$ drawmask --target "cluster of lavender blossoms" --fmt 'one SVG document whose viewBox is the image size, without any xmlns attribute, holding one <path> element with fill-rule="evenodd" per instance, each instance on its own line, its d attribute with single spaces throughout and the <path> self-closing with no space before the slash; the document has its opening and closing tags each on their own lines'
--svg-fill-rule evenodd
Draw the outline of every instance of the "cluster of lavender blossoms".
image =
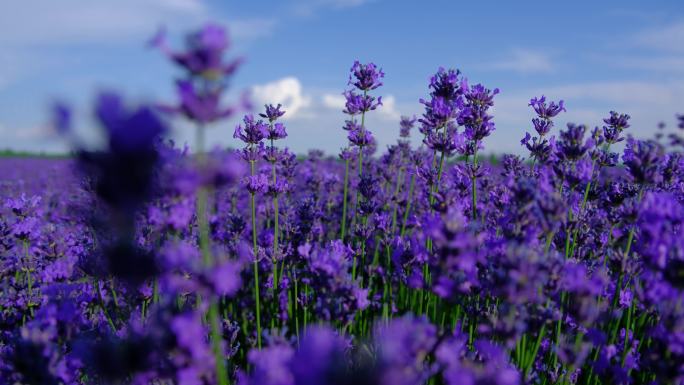
<svg viewBox="0 0 684 385">
<path fill-rule="evenodd" d="M 496 130 L 492 110 L 498 90 L 470 84 L 459 70 L 439 68 L 429 81 L 422 116 L 401 116 L 397 142 L 380 150 L 367 124 L 366 114 L 382 106 L 377 93 L 385 74 L 376 64 L 353 62 L 345 92 L 344 125 L 348 142 L 337 158 L 315 150 L 298 157 L 287 149 L 286 108 L 276 102 L 243 117 L 234 129 L 235 149 L 205 149 L 204 132 L 210 123 L 227 137 L 226 119 L 252 107 L 246 101 L 223 107 L 228 82 L 242 61 L 225 59 L 229 46 L 226 30 L 212 23 L 188 35 L 183 52 L 171 50 L 162 32 L 151 42 L 183 71 L 177 83 L 179 105 L 130 105 L 117 93 L 105 92 L 96 99 L 94 113 L 103 131 L 103 146 L 86 147 L 73 129 L 72 110 L 62 103 L 54 109 L 54 127 L 73 144 L 73 155 L 62 159 L 2 158 L 0 166 L 0 384 L 367 385 L 684 384 L 684 115 L 678 115 L 671 131 L 663 124 L 651 140 L 630 136 L 630 115 L 611 111 L 594 127 L 572 123 L 556 128 L 567 105 L 539 96 L 530 100 L 531 128 L 520 143 L 529 156 L 483 156 L 485 140 Z M 196 151 L 164 139 L 173 123 L 168 117 L 180 116 L 196 124 Z M 420 143 L 414 147 L 410 137 L 418 132 Z"/>
</svg>

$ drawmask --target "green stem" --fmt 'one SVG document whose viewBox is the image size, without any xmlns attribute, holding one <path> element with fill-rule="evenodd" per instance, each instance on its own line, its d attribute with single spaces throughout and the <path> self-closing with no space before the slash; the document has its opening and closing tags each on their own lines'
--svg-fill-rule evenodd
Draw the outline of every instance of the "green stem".
<svg viewBox="0 0 684 385">
<path fill-rule="evenodd" d="M 473 220 L 477 220 L 477 185 L 475 171 L 473 168 L 472 183 L 472 214 Z M 473 167 L 474 169 L 477 165 L 477 144 L 475 147 L 475 151 L 473 155 Z"/>
<path fill-rule="evenodd" d="M 404 170 L 402 165 L 399 170 L 399 173 L 397 177 L 395 189 L 393 195 L 393 199 L 395 200 L 393 209 L 392 218 L 391 233 L 394 234 L 396 227 L 397 218 L 397 214 L 399 203 L 397 200 L 403 177 L 403 172 Z"/>
<path fill-rule="evenodd" d="M 409 187 L 409 191 L 407 200 L 407 204 L 406 209 L 404 213 L 402 223 L 401 234 L 402 238 L 405 235 L 408 217 L 410 212 L 412 201 L 414 189 L 415 181 L 415 174 L 412 174 Z"/>
<path fill-rule="evenodd" d="M 255 200 L 255 194 L 250 192 L 251 223 L 252 225 L 252 233 L 253 247 L 254 261 L 253 265 L 254 269 L 254 280 L 255 278 L 254 289 L 255 304 L 257 331 L 257 347 L 261 350 L 261 330 L 260 307 L 259 278 L 258 256 L 257 255 L 258 250 L 257 245 L 256 213 Z M 255 173 L 255 161 L 250 161 L 250 173 L 253 177 Z"/>
<path fill-rule="evenodd" d="M 274 228 L 273 251 L 272 256 L 274 260 L 273 277 L 273 288 L 276 292 L 278 287 L 277 261 L 276 257 L 279 249 L 279 217 L 278 196 L 274 195 L 273 199 L 274 217 Z M 274 160 L 272 163 L 272 181 L 275 190 L 276 180 L 277 182 L 276 173 L 276 164 Z M 271 144 L 272 154 L 274 154 L 274 142 L 271 138 Z"/>
<path fill-rule="evenodd" d="M 441 180 L 443 170 L 443 166 L 445 157 L 445 153 L 441 151 L 440 159 L 438 167 L 438 171 L 437 180 L 435 184 L 433 194 L 431 194 L 430 199 L 430 206 L 431 204 L 430 211 L 432 212 L 433 210 L 432 205 L 434 204 L 435 198 L 435 194 L 439 193 L 439 188 Z"/>
<path fill-rule="evenodd" d="M 523 381 L 527 375 L 527 374 L 534 363 L 542 340 L 546 332 L 546 324 L 544 324 L 539 332 L 532 351 L 530 356 L 524 364 L 523 371 Z"/>
<path fill-rule="evenodd" d="M 228 375 L 224 358 L 221 346 L 222 336 L 219 317 L 218 300 L 214 298 L 211 302 L 207 316 L 210 324 L 211 332 L 211 341 L 215 358 L 216 374 L 219 385 L 228 385 Z M 197 202 L 197 213 L 199 237 L 199 244 L 203 262 L 205 266 L 210 267 L 214 264 L 210 246 L 210 239 L 208 219 L 207 215 L 208 195 L 208 191 L 205 186 L 201 186 L 198 191 Z M 196 140 L 198 163 L 199 167 L 203 167 L 205 163 L 204 144 L 204 125 L 199 125 L 196 132 Z M 157 282 L 155 279 L 155 300 L 158 301 L 158 293 Z M 198 304 L 201 303 L 198 296 Z"/>
<path fill-rule="evenodd" d="M 209 309 L 209 315 L 208 313 L 211 329 L 211 338 L 212 346 L 215 358 L 216 372 L 219 385 L 228 385 L 229 382 L 225 359 L 223 354 L 221 340 L 222 342 L 222 335 L 219 320 L 219 311 L 217 302 L 213 301 Z"/>
<path fill-rule="evenodd" d="M 25 255 L 26 264 L 25 273 L 27 283 L 28 297 L 28 307 L 31 317 L 35 316 L 34 315 L 32 299 L 33 284 L 33 280 L 31 272 L 31 263 L 29 249 L 30 249 L 28 240 L 24 240 L 23 244 Z"/>
<path fill-rule="evenodd" d="M 358 163 L 358 169 L 359 181 L 363 174 L 363 146 L 359 146 Z M 358 210 L 359 205 L 361 197 L 357 187 L 356 196 L 356 210 L 354 210 L 354 215 L 352 223 L 352 227 L 356 221 Z M 360 132 L 361 138 L 365 138 L 365 111 L 362 111 L 361 117 Z M 364 98 L 367 94 L 367 91 L 364 91 Z"/>
<path fill-rule="evenodd" d="M 347 206 L 348 185 L 349 173 L 349 159 L 345 159 L 345 164 L 344 189 L 343 192 L 343 207 L 341 228 L 341 232 L 340 239 L 344 240 L 346 233 L 346 228 Z"/>
</svg>

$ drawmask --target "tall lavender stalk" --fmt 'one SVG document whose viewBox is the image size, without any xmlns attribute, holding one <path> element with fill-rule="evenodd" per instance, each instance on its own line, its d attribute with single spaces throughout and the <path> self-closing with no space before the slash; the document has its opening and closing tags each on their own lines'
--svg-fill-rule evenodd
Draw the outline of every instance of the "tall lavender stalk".
<svg viewBox="0 0 684 385">
<path fill-rule="evenodd" d="M 245 143 L 245 147 L 242 152 L 243 158 L 249 163 L 250 175 L 245 182 L 245 186 L 249 193 L 250 197 L 250 211 L 253 249 L 254 291 L 255 308 L 256 318 L 256 329 L 257 347 L 261 349 L 261 315 L 259 273 L 259 251 L 257 241 L 256 193 L 267 188 L 268 182 L 267 178 L 261 174 L 257 174 L 255 169 L 257 161 L 265 151 L 262 141 L 269 135 L 269 126 L 261 120 L 257 120 L 251 115 L 246 115 L 243 120 L 244 127 L 239 124 L 235 127 L 234 137 L 239 139 Z"/>
<path fill-rule="evenodd" d="M 263 118 L 268 119 L 268 133 L 265 139 L 270 140 L 270 145 L 267 150 L 266 157 L 267 161 L 271 164 L 271 180 L 268 189 L 268 194 L 272 196 L 274 215 L 274 228 L 272 257 L 273 261 L 273 278 L 272 276 L 274 290 L 277 290 L 279 277 L 278 272 L 279 240 L 280 240 L 279 225 L 279 195 L 284 192 L 287 186 L 285 182 L 277 179 L 277 164 L 280 158 L 278 150 L 273 143 L 277 140 L 284 139 L 287 135 L 284 125 L 275 121 L 286 113 L 279 109 L 283 106 L 279 103 L 277 106 L 269 105 L 265 105 L 265 112 L 259 114 Z"/>
<path fill-rule="evenodd" d="M 374 90 L 382 86 L 381 80 L 384 76 L 384 72 L 373 63 L 362 64 L 356 60 L 350 70 L 351 73 L 349 78 L 348 85 L 353 85 L 356 90 L 349 90 L 344 93 L 346 100 L 344 112 L 353 116 L 359 114 L 361 115 L 361 121 L 358 125 L 353 121 L 349 131 L 348 138 L 350 143 L 354 146 L 358 147 L 358 173 L 360 184 L 363 177 L 363 154 L 365 149 L 375 141 L 371 132 L 366 129 L 365 124 L 365 118 L 368 111 L 375 110 L 378 106 L 382 105 L 381 97 L 376 98 L 368 94 L 369 91 Z M 356 197 L 356 209 L 354 215 L 355 220 L 360 209 L 361 201 L 360 188 L 357 188 Z M 356 278 L 356 272 L 357 260 L 355 255 L 354 263 L 352 269 L 352 277 Z M 361 244 L 361 257 L 365 259 L 365 240 Z M 361 220 L 364 225 L 367 220 L 365 214 Z M 357 93 L 360 90 L 362 94 Z"/>
<path fill-rule="evenodd" d="M 488 114 L 488 110 L 493 104 L 493 99 L 495 95 L 499 93 L 499 89 L 489 90 L 480 84 L 476 84 L 465 91 L 465 103 L 458 116 L 458 123 L 465 127 L 464 136 L 466 140 L 464 155 L 468 156 L 472 155 L 472 162 L 468 170 L 471 178 L 472 200 L 472 218 L 477 220 L 477 177 L 480 172 L 480 168 L 477 157 L 478 151 L 482 146 L 482 140 L 491 134 L 496 127 L 492 121 L 492 116 Z"/>
<path fill-rule="evenodd" d="M 205 149 L 205 131 L 207 124 L 232 116 L 236 111 L 236 107 L 220 107 L 219 101 L 223 95 L 228 78 L 235 72 L 241 63 L 241 59 L 224 62 L 224 54 L 229 46 L 229 42 L 226 31 L 220 26 L 208 24 L 201 29 L 188 35 L 186 42 L 186 52 L 174 52 L 169 48 L 163 31 L 152 40 L 151 44 L 158 48 L 174 62 L 183 68 L 188 75 L 186 79 L 177 81 L 177 89 L 180 99 L 180 105 L 173 107 L 162 107 L 166 112 L 179 113 L 197 124 L 196 133 L 196 149 L 198 169 L 202 170 L 206 166 Z M 197 193 L 197 217 L 200 249 L 205 266 L 212 266 L 214 262 L 211 252 L 207 207 L 209 192 L 205 186 L 200 186 Z M 229 382 L 221 345 L 221 333 L 218 318 L 219 314 L 217 301 L 212 301 L 209 306 L 209 318 L 216 365 L 218 384 L 225 385 Z M 243 100 L 243 106 L 248 103 Z"/>
<path fill-rule="evenodd" d="M 432 206 L 440 184 L 445 160 L 454 153 L 459 146 L 461 139 L 457 132 L 455 119 L 463 105 L 463 94 L 467 84 L 460 75 L 460 71 L 451 69 L 447 70 L 440 67 L 435 75 L 431 76 L 429 87 L 431 91 L 429 100 L 420 99 L 420 103 L 424 105 L 425 111 L 419 121 L 422 125 L 421 130 L 425 135 L 423 142 L 433 152 L 432 167 L 436 172 L 436 178 L 430 178 L 429 195 L 429 205 Z M 439 153 L 439 161 L 437 161 L 437 153 Z"/>
</svg>

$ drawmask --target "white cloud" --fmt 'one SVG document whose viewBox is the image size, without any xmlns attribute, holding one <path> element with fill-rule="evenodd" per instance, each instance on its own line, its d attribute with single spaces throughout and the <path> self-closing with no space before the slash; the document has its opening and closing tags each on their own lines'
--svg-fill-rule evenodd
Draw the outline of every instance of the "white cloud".
<svg viewBox="0 0 684 385">
<path fill-rule="evenodd" d="M 623 55 L 612 55 L 594 55 L 595 58 L 605 64 L 612 67 L 635 69 L 646 71 L 652 71 L 664 73 L 675 73 L 684 72 L 684 55 L 670 54 L 651 54 L 638 56 L 634 55 L 629 56 Z"/>
<path fill-rule="evenodd" d="M 665 26 L 644 31 L 636 35 L 635 40 L 636 44 L 643 47 L 666 51 L 680 52 L 684 52 L 684 21 L 680 21 Z"/>
<path fill-rule="evenodd" d="M 382 97 L 382 101 L 383 105 L 378 107 L 373 113 L 374 115 L 377 111 L 377 115 L 384 120 L 397 120 L 400 118 L 400 114 L 397 110 L 397 105 L 395 95 L 387 95 Z M 327 93 L 322 95 L 321 99 L 322 103 L 322 106 L 326 108 L 340 111 L 344 109 L 346 101 L 344 95 Z"/>
<path fill-rule="evenodd" d="M 364 4 L 369 2 L 371 0 L 325 0 L 321 2 L 332 7 L 337 8 L 350 8 L 360 6 Z"/>
<path fill-rule="evenodd" d="M 523 73 L 537 73 L 542 72 L 547 73 L 553 71 L 555 67 L 549 55 L 542 52 L 526 49 L 513 49 L 509 56 L 487 66 L 489 68 L 501 70 L 508 70 Z"/>
<path fill-rule="evenodd" d="M 76 0 L 27 0 L 13 2 L 9 8 L 0 13 L 0 43 L 13 46 L 63 44 L 80 43 L 98 43 L 119 41 L 151 35 L 159 24 L 166 24 L 181 28 L 197 23 L 206 15 L 206 9 L 201 1 L 183 0 L 119 0 L 115 2 Z"/>
<path fill-rule="evenodd" d="M 374 0 L 303 0 L 294 6 L 294 14 L 303 17 L 310 17 L 315 15 L 319 11 L 323 9 L 343 9 L 359 7 Z"/>
<path fill-rule="evenodd" d="M 44 140 L 55 139 L 57 138 L 57 134 L 52 127 L 41 125 L 22 128 L 15 131 L 14 135 L 16 139 L 23 140 Z"/>
<path fill-rule="evenodd" d="M 205 12 L 205 6 L 201 0 L 154 0 L 154 2 L 158 3 L 160 6 L 171 9 L 176 9 L 180 11 L 191 12 Z"/>
<path fill-rule="evenodd" d="M 632 50 L 635 46 L 649 50 L 649 53 L 638 52 L 629 54 L 622 57 L 613 55 L 605 57 L 601 56 L 602 61 L 608 61 L 611 65 L 626 68 L 630 68 L 648 71 L 679 73 L 684 71 L 684 37 L 684 20 L 659 27 L 643 30 L 635 35 L 632 41 L 627 42 L 624 47 Z"/>
<path fill-rule="evenodd" d="M 0 123 L 0 135 L 4 138 L 10 141 L 18 140 L 21 141 L 37 141 L 48 140 L 57 138 L 57 133 L 51 126 L 47 125 L 26 126 L 14 127 L 10 128 L 9 126 Z"/>
<path fill-rule="evenodd" d="M 228 22 L 228 28 L 231 36 L 240 39 L 252 39 L 262 37 L 266 37 L 272 35 L 277 24 L 276 19 L 266 18 L 256 18 L 254 19 L 234 20 Z"/>
<path fill-rule="evenodd" d="M 340 110 L 344 109 L 346 101 L 344 96 L 340 94 L 324 94 L 322 97 L 323 106 L 331 109 Z"/>
<path fill-rule="evenodd" d="M 378 107 L 379 115 L 383 117 L 384 119 L 389 120 L 397 120 L 400 118 L 400 114 L 397 110 L 396 103 L 396 98 L 392 95 L 382 96 L 382 100 L 383 106 Z"/>
<path fill-rule="evenodd" d="M 614 81 L 610 82 L 600 82 L 550 87 L 543 89 L 539 89 L 537 93 L 543 93 L 561 98 L 582 100 L 583 102 L 600 101 L 613 103 L 617 105 L 634 104 L 650 105 L 656 103 L 663 105 L 669 105 L 679 103 L 682 99 L 684 90 L 681 83 L 674 82 L 670 83 L 661 83 L 638 81 Z"/>
<path fill-rule="evenodd" d="M 276 104 L 281 103 L 286 113 L 282 118 L 287 119 L 298 117 L 307 117 L 305 109 L 311 105 L 311 98 L 303 93 L 303 88 L 301 82 L 295 77 L 290 76 L 266 84 L 253 86 L 251 90 L 253 100 L 257 106 L 265 104 Z"/>
</svg>

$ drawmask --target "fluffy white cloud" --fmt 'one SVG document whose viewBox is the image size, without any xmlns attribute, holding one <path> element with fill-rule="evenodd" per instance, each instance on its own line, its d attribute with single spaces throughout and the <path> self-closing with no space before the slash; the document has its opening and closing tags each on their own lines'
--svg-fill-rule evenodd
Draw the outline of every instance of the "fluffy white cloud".
<svg viewBox="0 0 684 385">
<path fill-rule="evenodd" d="M 659 83 L 655 82 L 635 81 L 613 81 L 609 82 L 601 82 L 567 85 L 547 88 L 538 90 L 538 93 L 544 93 L 562 98 L 582 100 L 584 103 L 594 101 L 609 102 L 618 105 L 650 105 L 657 103 L 662 106 L 667 106 L 675 104 L 682 100 L 684 90 L 682 82 Z"/>
<path fill-rule="evenodd" d="M 670 72 L 678 73 L 680 72 L 684 72 L 684 55 L 673 55 L 670 54 L 666 55 L 629 56 L 622 57 L 613 55 L 604 57 L 601 57 L 602 61 L 618 67 L 636 69 L 649 71 Z"/>
<path fill-rule="evenodd" d="M 337 110 L 341 110 L 344 109 L 346 100 L 344 96 L 340 94 L 324 94 L 322 97 L 322 102 L 324 107 Z"/>
<path fill-rule="evenodd" d="M 490 68 L 500 70 L 508 70 L 523 73 L 544 72 L 546 73 L 554 71 L 554 65 L 549 55 L 542 52 L 526 49 L 513 49 L 509 55 L 509 56 L 487 66 Z"/>
<path fill-rule="evenodd" d="M 636 35 L 635 42 L 637 45 L 645 47 L 659 50 L 679 52 L 684 52 L 684 21 L 680 21 L 657 28 L 646 30 Z"/>
<path fill-rule="evenodd" d="M 382 101 L 383 105 L 378 108 L 379 115 L 383 118 L 387 120 L 397 120 L 400 118 L 400 114 L 397 110 L 396 99 L 393 95 L 382 96 Z"/>
<path fill-rule="evenodd" d="M 0 136 L 12 142 L 17 141 L 39 141 L 55 139 L 58 137 L 57 132 L 49 125 L 24 126 L 20 127 L 10 127 L 1 123 L 0 124 Z"/>
<path fill-rule="evenodd" d="M 257 108 L 264 104 L 282 104 L 286 113 L 283 118 L 288 119 L 307 116 L 305 109 L 311 105 L 311 98 L 303 93 L 303 88 L 301 82 L 295 77 L 286 77 L 266 84 L 253 86 L 251 90 L 252 98 Z"/>
<path fill-rule="evenodd" d="M 272 35 L 277 25 L 276 19 L 270 18 L 255 18 L 253 19 L 233 20 L 227 22 L 229 30 L 230 36 L 237 39 L 253 39 Z"/>
<path fill-rule="evenodd" d="M 183 27 L 196 23 L 206 14 L 206 9 L 201 1 L 183 0 L 120 0 L 116 2 L 109 2 L 78 0 L 61 0 L 57 2 L 49 0 L 28 0 L 13 2 L 9 9 L 0 13 L 0 42 L 12 46 L 20 46 L 30 44 L 46 45 L 55 44 L 88 43 L 100 43 L 110 41 L 120 41 L 152 34 L 155 28 L 161 24 L 166 24 Z"/>
<path fill-rule="evenodd" d="M 311 17 L 321 10 L 328 9 L 345 9 L 359 7 L 374 0 L 304 0 L 297 3 L 293 9 L 295 15 L 302 17 Z"/>
<path fill-rule="evenodd" d="M 165 25 L 178 31 L 185 31 L 208 19 L 228 24 L 230 35 L 239 39 L 249 39 L 271 35 L 276 25 L 276 20 L 269 18 L 238 19 L 222 20 L 221 15 L 211 14 L 205 2 L 198 0 L 118 0 L 114 2 L 81 0 L 23 0 L 12 2 L 12 6 L 4 6 L 0 13 L 0 43 L 15 47 L 30 45 L 63 45 L 67 44 L 119 42 L 133 40 L 143 41 L 152 35 L 159 26 Z"/>
<path fill-rule="evenodd" d="M 364 4 L 369 2 L 369 0 L 325 0 L 321 2 L 335 8 L 348 8 L 360 6 Z"/>
<path fill-rule="evenodd" d="M 378 117 L 384 120 L 397 120 L 400 118 L 400 114 L 397 110 L 397 103 L 394 95 L 381 96 L 383 105 L 378 108 L 373 114 L 376 112 Z M 323 107 L 340 111 L 344 109 L 346 100 L 344 96 L 340 94 L 335 94 L 327 93 L 322 95 L 321 99 Z"/>
</svg>

